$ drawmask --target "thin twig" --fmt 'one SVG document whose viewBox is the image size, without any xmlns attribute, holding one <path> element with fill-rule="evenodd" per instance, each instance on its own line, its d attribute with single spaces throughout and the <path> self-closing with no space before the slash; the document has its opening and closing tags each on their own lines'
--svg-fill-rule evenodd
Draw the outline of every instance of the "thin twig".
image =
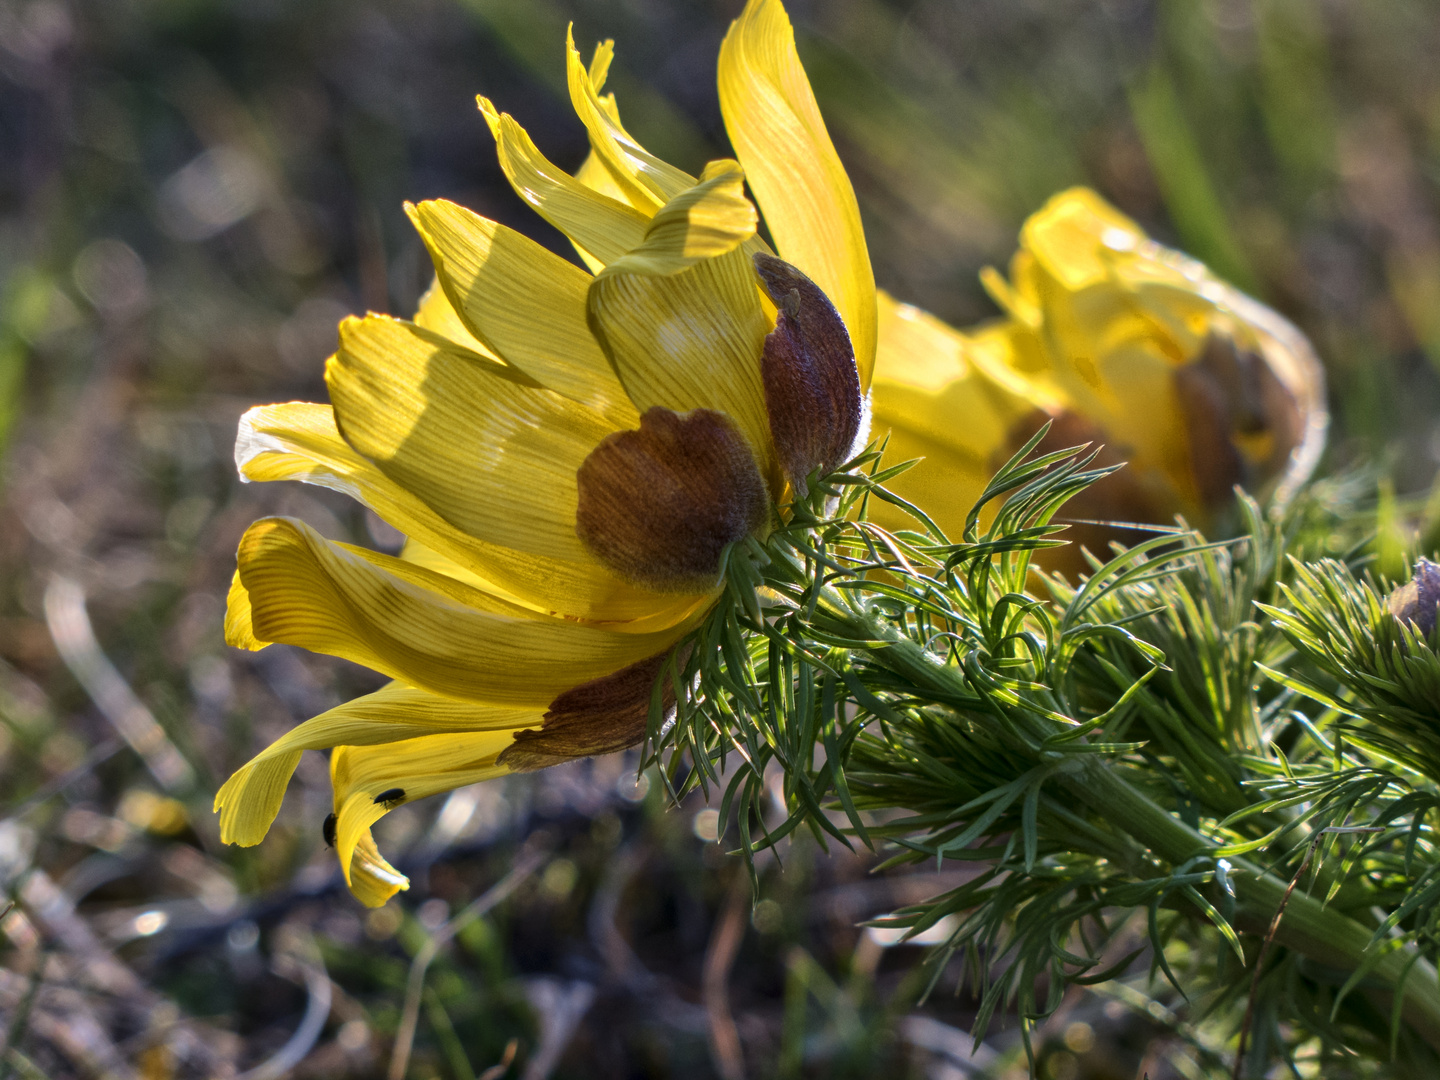
<svg viewBox="0 0 1440 1080">
<path fill-rule="evenodd" d="M 86 610 L 84 589 L 74 580 L 58 575 L 51 579 L 44 596 L 44 607 L 47 626 L 64 663 L 114 728 L 144 761 L 150 772 L 165 790 L 175 792 L 188 787 L 194 778 L 191 768 L 150 712 L 100 648 Z"/>
<path fill-rule="evenodd" d="M 42 952 L 38 958 L 30 983 L 18 1005 L 0 1041 L 0 1080 L 4 1080 L 9 1077 L 11 1070 L 10 1056 L 12 1051 L 18 1052 L 19 1045 L 27 1029 L 30 1015 L 42 984 L 46 955 Z M 12 901 L 6 908 L 5 915 L 16 905 Z"/>
<path fill-rule="evenodd" d="M 388 1071 L 389 1080 L 403 1080 L 412 1050 L 427 970 L 441 948 L 446 945 L 469 923 L 482 916 L 505 899 L 547 860 L 549 853 L 546 849 L 532 848 L 521 856 L 507 875 L 464 909 L 435 931 L 418 950 L 412 962 L 407 984 L 407 992 Z"/>
<path fill-rule="evenodd" d="M 0 816 L 0 820 L 22 817 L 50 798 L 64 790 L 118 752 L 125 745 L 118 739 L 111 738 L 103 741 L 92 749 L 79 764 L 44 785 Z"/>
<path fill-rule="evenodd" d="M 703 969 L 703 1001 L 708 1015 L 710 1049 L 717 1071 L 724 1080 L 745 1080 L 744 1058 L 737 1028 L 730 1010 L 728 984 L 735 958 L 744 937 L 745 910 L 750 891 L 749 875 L 742 873 L 736 875 L 706 951 Z"/>
<path fill-rule="evenodd" d="M 558 1065 L 576 1030 L 594 1001 L 596 989 L 593 984 L 579 980 L 564 982 L 549 976 L 529 980 L 526 990 L 527 997 L 539 1021 L 540 1031 L 539 1042 L 522 1075 L 522 1080 L 547 1080 Z"/>
<path fill-rule="evenodd" d="M 310 949 L 312 957 L 296 961 L 302 972 L 308 995 L 306 1010 L 296 1031 L 277 1052 L 254 1068 L 240 1075 L 236 1080 L 276 1080 L 287 1075 L 310 1053 L 318 1039 L 330 1014 L 332 1001 L 332 985 L 317 949 Z"/>
<path fill-rule="evenodd" d="M 1288 902 L 1294 890 L 1308 868 L 1319 845 L 1327 834 L 1346 832 L 1372 832 L 1383 831 L 1377 827 L 1357 826 L 1331 826 L 1316 831 L 1307 847 L 1306 855 L 1283 894 L 1256 959 L 1245 1012 L 1240 1031 L 1235 1060 L 1232 1073 L 1232 1080 L 1241 1080 L 1246 1043 L 1253 1023 L 1258 994 L 1259 984 L 1265 960 L 1278 932 Z"/>
</svg>

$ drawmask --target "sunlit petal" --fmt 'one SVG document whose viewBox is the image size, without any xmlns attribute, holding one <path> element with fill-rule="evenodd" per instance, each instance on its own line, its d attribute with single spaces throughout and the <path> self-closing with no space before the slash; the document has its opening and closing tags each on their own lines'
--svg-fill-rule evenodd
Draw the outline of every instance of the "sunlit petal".
<svg viewBox="0 0 1440 1080">
<path fill-rule="evenodd" d="M 606 108 L 573 42 L 573 35 L 567 35 L 567 75 L 572 105 L 588 132 L 593 150 L 617 186 L 635 209 L 648 216 L 696 182 L 695 178 L 648 153 L 622 126 L 613 108 Z"/>
<path fill-rule="evenodd" d="M 780 256 L 796 266 L 821 287 L 841 314 L 852 338 L 862 385 L 868 387 L 875 354 L 876 324 L 874 279 L 854 192 L 830 139 L 795 49 L 792 25 L 778 0 L 751 0 L 724 40 L 719 61 L 719 94 L 726 127 Z"/>
<path fill-rule="evenodd" d="M 480 731 L 515 731 L 540 725 L 544 710 L 487 705 L 440 696 L 394 682 L 380 690 L 345 703 L 300 724 L 265 749 L 230 777 L 215 796 L 215 810 L 220 813 L 221 841 L 248 846 L 261 841 L 279 811 L 288 782 L 304 750 L 322 750 L 341 745 L 368 746 L 393 743 L 422 736 Z"/>
<path fill-rule="evenodd" d="M 242 417 L 235 455 L 242 478 L 255 481 L 298 480 L 344 493 L 373 509 L 380 517 L 427 548 L 468 571 L 468 583 L 541 612 L 611 624 L 639 620 L 657 627 L 684 618 L 692 605 L 682 599 L 656 597 L 653 593 L 624 583 L 587 556 L 581 563 L 550 558 L 478 540 L 451 525 L 417 496 L 398 485 L 340 438 L 330 406 L 299 402 L 254 408 Z"/>
<path fill-rule="evenodd" d="M 636 415 L 605 358 L 585 327 L 585 295 L 592 279 L 586 271 L 551 253 L 523 235 L 448 202 L 437 199 L 410 209 L 411 217 L 429 249 L 450 302 L 478 338 L 503 359 L 544 386 L 601 413 L 618 426 L 632 424 Z"/>
<path fill-rule="evenodd" d="M 575 474 L 590 449 L 616 428 L 595 412 L 408 323 L 381 316 L 347 320 L 340 329 L 340 349 L 326 367 L 326 377 L 341 432 L 347 442 L 405 490 L 415 494 L 453 526 L 481 540 L 583 565 L 589 559 L 575 535 Z"/>
<path fill-rule="evenodd" d="M 687 630 L 687 624 L 648 633 L 622 633 L 540 616 L 409 562 L 327 541 L 298 521 L 271 517 L 255 523 L 240 541 L 239 576 L 248 610 L 249 628 L 230 636 L 229 643 L 253 649 L 254 643 L 281 642 L 349 659 L 431 692 L 507 706 L 546 706 L 559 692 L 660 652 Z"/>
<path fill-rule="evenodd" d="M 518 195 L 550 223 L 563 232 L 592 263 L 592 268 L 597 270 L 640 244 L 649 218 L 621 200 L 625 194 L 611 182 L 602 190 L 580 176 L 572 177 L 544 157 L 521 126 L 508 114 L 500 114 L 486 98 L 479 98 L 480 107 L 496 140 L 500 164 Z M 590 174 L 591 179 L 610 175 L 597 161 Z"/>
<path fill-rule="evenodd" d="M 738 171 L 726 170 L 686 193 L 656 216 L 642 248 L 607 268 L 595 279 L 588 298 L 591 323 L 635 405 L 642 411 L 657 405 L 680 412 L 702 407 L 724 412 L 738 424 L 768 476 L 773 464 L 759 365 L 765 335 L 771 328 L 761 306 L 756 274 L 742 243 L 754 230 L 754 208 L 743 209 L 738 199 L 741 179 Z M 729 245 L 729 253 L 706 256 Z"/>
</svg>

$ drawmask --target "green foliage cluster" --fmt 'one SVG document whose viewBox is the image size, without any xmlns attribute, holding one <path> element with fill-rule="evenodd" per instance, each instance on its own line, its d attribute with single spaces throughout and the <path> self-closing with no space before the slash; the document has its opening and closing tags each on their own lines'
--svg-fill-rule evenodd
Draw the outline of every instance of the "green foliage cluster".
<svg viewBox="0 0 1440 1080">
<path fill-rule="evenodd" d="M 1247 1024 L 1246 1068 L 1258 1076 L 1275 1060 L 1394 1069 L 1413 1076 L 1435 1067 L 1440 1011 L 1433 918 L 1440 899 L 1440 857 L 1427 816 L 1436 805 L 1435 706 L 1440 663 L 1427 640 L 1389 613 L 1360 558 L 1319 558 L 1358 510 L 1332 517 L 1325 490 L 1267 514 L 1243 497 L 1244 538 L 1211 543 L 1187 528 L 1163 529 L 1092 567 L 1077 585 L 1038 570 L 1031 557 L 1060 540 L 1055 516 L 1070 495 L 1105 475 L 1083 448 L 1026 460 L 1039 436 L 1001 470 L 971 514 L 964 535 L 951 541 L 915 508 L 916 529 L 889 534 L 864 519 L 867 499 L 894 499 L 871 451 L 828 478 L 766 542 L 730 552 L 730 595 L 667 673 L 678 700 L 674 723 L 665 727 L 658 686 L 651 734 L 677 791 L 719 783 L 747 859 L 803 828 L 820 841 L 879 848 L 893 865 L 925 861 L 970 866 L 965 884 L 883 920 L 914 935 L 942 925 L 949 933 L 932 960 L 936 978 L 955 955 L 981 1000 L 974 1035 L 1012 1006 L 1027 1027 L 1057 1009 L 1068 986 L 1121 986 L 1189 1006 L 1190 1036 L 1228 1055 Z M 759 811 L 770 772 L 781 772 L 788 817 L 767 823 Z"/>
</svg>

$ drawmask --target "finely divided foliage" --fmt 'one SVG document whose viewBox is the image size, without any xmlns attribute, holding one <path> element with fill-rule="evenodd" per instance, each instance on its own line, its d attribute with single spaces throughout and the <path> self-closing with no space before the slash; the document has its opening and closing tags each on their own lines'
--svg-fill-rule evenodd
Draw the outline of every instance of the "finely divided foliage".
<svg viewBox="0 0 1440 1080">
<path fill-rule="evenodd" d="M 949 936 L 933 958 L 936 978 L 954 955 L 983 997 L 975 1034 L 1012 1004 L 1028 1024 L 1057 1007 L 1066 985 L 1120 979 L 1144 953 L 1154 994 L 1168 982 L 1227 1035 L 1244 1004 L 1262 938 L 1273 932 L 1260 980 L 1249 1060 L 1296 1051 L 1428 1060 L 1439 1015 L 1431 927 L 1440 894 L 1440 868 L 1425 815 L 1435 804 L 1437 682 L 1440 666 L 1428 642 L 1393 617 L 1351 564 L 1303 559 L 1333 541 L 1335 520 L 1311 496 L 1268 516 L 1242 498 L 1245 539 L 1215 544 L 1184 528 L 1156 528 L 1073 584 L 1036 571 L 1031 556 L 1062 541 L 1056 515 L 1068 498 L 1109 473 L 1085 447 L 1034 457 L 1043 429 L 996 474 L 954 539 L 884 486 L 906 466 L 880 469 L 874 448 L 812 483 L 787 525 L 727 552 L 727 594 L 661 679 L 677 698 L 673 718 L 652 698 L 651 743 L 676 791 L 722 783 L 724 815 L 748 860 L 801 828 L 825 842 L 876 847 L 890 853 L 889 863 L 962 861 L 974 872 L 957 890 L 896 912 L 886 923 L 916 935 L 946 920 Z M 909 513 L 915 528 L 888 533 L 867 520 L 876 500 Z M 787 816 L 766 819 L 767 779 L 779 771 Z M 1307 859 L 1303 881 L 1286 897 L 1286 886 Z"/>
</svg>

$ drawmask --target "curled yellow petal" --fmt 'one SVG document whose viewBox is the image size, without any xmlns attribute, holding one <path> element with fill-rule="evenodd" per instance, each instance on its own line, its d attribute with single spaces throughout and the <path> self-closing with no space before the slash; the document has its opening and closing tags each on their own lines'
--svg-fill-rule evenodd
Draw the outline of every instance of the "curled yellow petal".
<svg viewBox="0 0 1440 1080">
<path fill-rule="evenodd" d="M 863 388 L 868 387 L 877 344 L 874 279 L 854 192 L 825 127 L 795 48 L 792 26 L 779 0 L 750 0 L 722 43 L 719 66 L 719 95 L 726 128 L 761 209 L 778 254 L 817 283 L 839 311 L 850 333 Z"/>
<path fill-rule="evenodd" d="M 364 746 L 393 743 L 422 736 L 480 731 L 514 731 L 541 726 L 542 709 L 493 706 L 444 697 L 395 682 L 376 692 L 351 700 L 296 726 L 235 772 L 218 791 L 213 806 L 220 815 L 221 841 L 246 846 L 260 843 L 278 813 L 286 788 L 303 751 L 326 749 L 341 745 Z"/>
<path fill-rule="evenodd" d="M 361 901 L 376 907 L 403 886 L 404 877 L 380 857 L 370 836 L 370 827 L 395 806 L 503 775 L 511 770 L 496 761 L 513 740 L 508 730 L 424 736 L 376 747 L 340 746 L 331 755 L 331 771 L 336 817 L 335 851 L 350 888 Z M 376 800 L 379 796 L 399 791 L 399 797 Z M 363 870 L 367 880 L 357 881 L 356 870 Z"/>
<path fill-rule="evenodd" d="M 373 908 L 381 907 L 398 892 L 408 890 L 409 879 L 398 871 L 381 856 L 370 832 L 367 828 L 357 839 L 345 871 L 351 893 L 365 906 Z"/>
<path fill-rule="evenodd" d="M 232 634 L 230 644 L 254 648 L 250 641 L 285 643 L 348 659 L 430 692 L 506 706 L 545 706 L 560 692 L 663 651 L 689 628 L 688 621 L 658 632 L 621 633 L 539 615 L 406 561 L 327 541 L 301 522 L 272 517 L 253 524 L 242 539 L 237 557 L 250 622 L 245 639 Z"/>
<path fill-rule="evenodd" d="M 493 364 L 411 324 L 382 316 L 347 319 L 340 327 L 340 349 L 327 365 L 326 378 L 340 429 L 347 442 L 405 490 L 417 496 L 453 526 L 470 535 L 495 544 L 582 564 L 589 560 L 575 534 L 575 473 L 589 451 L 615 428 L 599 414 L 570 399 L 530 383 L 511 369 Z"/>
<path fill-rule="evenodd" d="M 480 340 L 507 362 L 548 388 L 598 411 L 620 426 L 631 424 L 636 415 L 585 323 L 585 293 L 592 279 L 588 273 L 547 250 L 521 234 L 444 200 L 433 200 L 408 209 L 429 250 L 450 303 Z"/>
<path fill-rule="evenodd" d="M 572 177 L 544 157 L 521 126 L 510 115 L 500 113 L 483 96 L 478 102 L 497 144 L 499 162 L 514 189 L 537 213 L 563 232 L 597 270 L 640 244 L 649 218 L 621 200 L 623 193 L 611 185 L 598 189 L 580 176 Z M 609 174 L 597 163 L 594 168 L 608 179 Z"/>
<path fill-rule="evenodd" d="M 542 613 L 554 612 L 567 618 L 616 625 L 634 622 L 654 629 L 684 619 L 694 604 L 681 599 L 657 597 L 654 593 L 626 584 L 588 557 L 578 562 L 550 558 L 480 540 L 454 527 L 422 500 L 393 481 L 340 437 L 330 406 L 299 402 L 253 408 L 241 418 L 235 458 L 244 481 L 296 480 L 338 491 L 358 500 L 403 533 L 471 574 L 468 583 Z M 238 626 L 227 637 L 249 633 Z M 237 608 L 232 594 L 232 623 Z M 237 577 L 235 588 L 244 593 Z"/>
<path fill-rule="evenodd" d="M 567 76 L 572 105 L 588 132 L 593 151 L 632 206 L 646 216 L 651 215 L 674 197 L 695 184 L 695 178 L 647 152 L 622 126 L 614 109 L 606 107 L 591 76 L 574 45 L 572 32 L 567 34 Z"/>
<path fill-rule="evenodd" d="M 681 192 L 656 213 L 648 224 L 641 244 L 607 269 L 614 274 L 670 275 L 687 269 L 700 260 L 718 257 L 735 250 L 755 235 L 759 219 L 754 206 L 743 193 L 744 175 L 736 161 L 720 160 L 709 164 L 705 180 Z"/>
</svg>

